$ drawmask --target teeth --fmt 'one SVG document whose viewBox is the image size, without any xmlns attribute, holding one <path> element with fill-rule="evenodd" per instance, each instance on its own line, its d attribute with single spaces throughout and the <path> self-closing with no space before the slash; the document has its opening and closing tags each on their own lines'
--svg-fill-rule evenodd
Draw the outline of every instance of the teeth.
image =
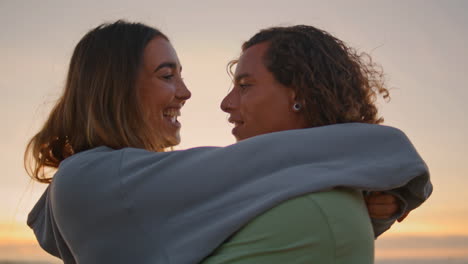
<svg viewBox="0 0 468 264">
<path fill-rule="evenodd" d="M 163 111 L 163 115 L 168 118 L 172 123 L 176 123 L 177 121 L 177 117 L 180 116 L 180 109 L 174 108 L 170 108 Z"/>
<path fill-rule="evenodd" d="M 174 119 L 177 119 L 175 118 L 181 115 L 180 112 L 180 111 L 181 110 L 172 108 L 170 109 L 166 109 L 163 113 L 164 116 L 170 117 Z"/>
</svg>

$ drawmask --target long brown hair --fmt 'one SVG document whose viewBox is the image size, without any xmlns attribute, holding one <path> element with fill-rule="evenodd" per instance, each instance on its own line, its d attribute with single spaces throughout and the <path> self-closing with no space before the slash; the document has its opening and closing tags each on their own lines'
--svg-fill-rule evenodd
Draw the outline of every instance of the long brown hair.
<svg viewBox="0 0 468 264">
<path fill-rule="evenodd" d="M 275 27 L 262 30 L 243 44 L 242 52 L 254 45 L 265 42 L 269 44 L 264 59 L 265 66 L 274 76 L 276 80 L 282 84 L 295 90 L 298 102 L 303 103 L 303 113 L 310 127 L 352 122 L 356 122 L 377 124 L 383 122 L 383 118 L 377 116 L 378 112 L 375 102 L 377 95 L 382 95 L 384 99 L 389 99 L 389 92 L 385 87 L 383 71 L 380 66 L 374 63 L 369 55 L 365 53 L 360 53 L 325 31 L 306 25 L 299 25 L 288 27 Z M 232 69 L 238 61 L 234 60 L 228 64 L 228 70 L 232 75 Z"/>
<path fill-rule="evenodd" d="M 159 31 L 155 29 L 140 23 L 131 23 L 120 20 L 110 24 L 103 24 L 89 31 L 79 42 L 75 48 L 70 62 L 69 69 L 63 93 L 51 112 L 47 120 L 40 131 L 30 140 L 26 148 L 24 160 L 26 170 L 31 177 L 39 182 L 50 183 L 53 177 L 47 177 L 46 168 L 57 168 L 62 160 L 76 153 L 100 146 L 106 146 L 116 149 L 127 147 L 134 147 L 157 151 L 162 149 L 143 117 L 135 87 L 137 73 L 141 64 L 144 49 L 150 40 L 156 37 L 168 38 Z"/>
</svg>

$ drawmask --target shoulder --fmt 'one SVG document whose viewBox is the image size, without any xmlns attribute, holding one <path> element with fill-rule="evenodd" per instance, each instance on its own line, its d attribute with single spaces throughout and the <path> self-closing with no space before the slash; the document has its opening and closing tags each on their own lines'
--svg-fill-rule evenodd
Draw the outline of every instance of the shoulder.
<svg viewBox="0 0 468 264">
<path fill-rule="evenodd" d="M 66 159 L 61 163 L 57 172 L 58 176 L 80 174 L 80 178 L 86 177 L 87 174 L 90 177 L 94 177 L 94 174 L 102 175 L 98 178 L 104 179 L 108 173 L 118 173 L 122 166 L 124 165 L 135 168 L 135 164 L 141 165 L 141 163 L 153 163 L 158 160 L 169 155 L 170 152 L 165 152 L 159 153 L 137 148 L 124 148 L 116 150 L 106 146 L 102 146 L 95 148 L 78 153 Z"/>
<path fill-rule="evenodd" d="M 123 150 L 116 150 L 106 147 L 99 147 L 92 149 L 75 154 L 61 162 L 59 167 L 53 178 L 52 184 L 50 186 L 52 201 L 56 206 L 54 207 L 62 209 L 68 207 L 72 204 L 78 206 L 81 201 L 84 205 L 87 201 L 91 202 L 95 199 L 112 190 L 117 190 L 117 186 L 115 186 L 111 183 L 118 183 L 117 178 Z"/>
<path fill-rule="evenodd" d="M 97 178 L 104 178 L 102 177 L 95 177 L 95 174 L 104 175 L 111 173 L 115 173 L 120 164 L 124 150 L 115 150 L 105 146 L 101 146 L 75 154 L 61 162 L 57 172 L 54 177 L 54 183 L 64 183 L 70 180 L 84 181 L 93 180 L 91 179 L 98 180 Z"/>
<path fill-rule="evenodd" d="M 91 167 L 97 163 L 110 162 L 114 161 L 122 156 L 123 152 L 126 149 L 115 150 L 111 148 L 104 146 L 94 148 L 80 152 L 69 157 L 60 163 L 59 170 L 72 170 L 77 167 L 89 166 Z"/>
<path fill-rule="evenodd" d="M 289 235 L 298 236 L 302 236 L 306 233 L 309 233 L 310 237 L 320 238 L 322 246 L 327 243 L 332 247 L 339 247 L 341 244 L 350 242 L 368 243 L 373 243 L 373 238 L 372 227 L 362 195 L 360 191 L 351 189 L 340 188 L 328 191 L 312 193 L 289 200 L 278 205 L 256 218 L 253 222 L 259 221 L 258 225 L 266 227 L 270 224 L 278 225 L 275 229 L 276 235 L 284 237 Z"/>
<path fill-rule="evenodd" d="M 368 243 L 372 241 L 374 237 L 370 220 L 362 194 L 360 191 L 351 189 L 339 188 L 331 191 L 321 192 L 310 194 L 301 198 L 307 200 L 319 210 L 321 215 L 326 219 L 331 234 L 338 243 L 351 239 L 355 240 L 359 239 L 363 242 Z"/>
</svg>

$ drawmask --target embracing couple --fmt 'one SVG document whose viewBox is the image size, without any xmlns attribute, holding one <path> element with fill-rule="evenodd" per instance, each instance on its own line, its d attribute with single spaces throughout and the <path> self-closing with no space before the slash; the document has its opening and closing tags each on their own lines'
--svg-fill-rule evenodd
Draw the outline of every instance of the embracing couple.
<svg viewBox="0 0 468 264">
<path fill-rule="evenodd" d="M 306 25 L 268 28 L 260 31 L 243 44 L 241 56 L 228 64 L 234 86 L 221 103 L 221 109 L 229 114 L 237 143 L 226 147 L 203 147 L 177 151 L 167 149 L 180 143 L 178 117 L 184 104 L 192 96 L 181 76 L 182 66 L 167 36 L 156 29 L 140 23 L 119 21 L 94 28 L 79 41 L 72 56 L 64 91 L 42 128 L 29 142 L 25 155 L 26 166 L 33 179 L 50 184 L 29 215 L 28 222 L 43 249 L 67 263 L 238 263 L 374 263 L 374 239 L 426 200 L 432 191 L 427 167 L 403 132 L 395 128 L 379 125 L 384 120 L 379 117 L 375 102 L 377 96 L 389 97 L 381 74 L 368 55 L 356 51 L 325 31 Z M 56 167 L 53 177 L 45 172 Z"/>
</svg>

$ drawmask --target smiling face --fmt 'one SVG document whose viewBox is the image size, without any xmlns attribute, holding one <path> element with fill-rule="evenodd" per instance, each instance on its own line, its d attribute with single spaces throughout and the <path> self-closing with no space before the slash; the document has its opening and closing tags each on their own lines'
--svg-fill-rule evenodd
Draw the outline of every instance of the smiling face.
<svg viewBox="0 0 468 264">
<path fill-rule="evenodd" d="M 234 126 L 232 133 L 238 141 L 251 137 L 267 133 L 293 129 L 297 129 L 306 127 L 306 123 L 301 112 L 293 110 L 293 105 L 296 103 L 294 90 L 283 85 L 276 80 L 271 72 L 265 67 L 263 58 L 269 44 L 265 42 L 253 46 L 244 51 L 238 61 L 234 76 L 234 87 L 221 103 L 221 109 L 230 114 L 229 120 Z"/>
<path fill-rule="evenodd" d="M 183 82 L 181 75 L 182 68 L 176 53 L 170 42 L 162 37 L 156 37 L 149 42 L 145 48 L 143 55 L 142 64 L 137 77 L 136 86 L 138 90 L 138 95 L 146 122 L 148 122 L 158 140 L 163 147 L 168 147 L 176 145 L 180 143 L 180 133 L 181 124 L 177 121 L 177 117 L 180 116 L 180 111 L 186 100 L 190 98 L 191 94 Z"/>
</svg>

